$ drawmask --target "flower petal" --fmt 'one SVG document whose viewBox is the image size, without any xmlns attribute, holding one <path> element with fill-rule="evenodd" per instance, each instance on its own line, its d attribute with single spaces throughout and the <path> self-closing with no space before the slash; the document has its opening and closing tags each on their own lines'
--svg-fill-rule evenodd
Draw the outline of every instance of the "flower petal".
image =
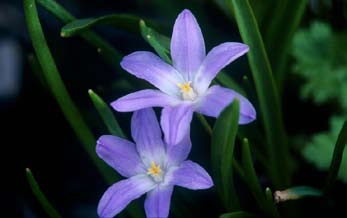
<svg viewBox="0 0 347 218">
<path fill-rule="evenodd" d="M 167 153 L 168 161 L 170 165 L 178 165 L 184 161 L 185 160 L 186 160 L 190 152 L 192 145 L 190 138 L 189 130 L 187 135 L 176 145 L 167 145 Z"/>
<path fill-rule="evenodd" d="M 221 70 L 230 63 L 239 57 L 248 52 L 249 48 L 247 45 L 240 43 L 226 42 L 228 43 L 223 43 L 215 47 L 208 53 L 206 57 L 203 61 L 194 79 L 193 85 L 194 85 L 199 93 L 203 93 L 207 89 L 211 82 L 219 72 Z"/>
<path fill-rule="evenodd" d="M 111 103 L 111 106 L 116 110 L 122 112 L 136 111 L 137 110 L 150 107 L 165 107 L 163 106 L 178 104 L 179 100 L 166 94 L 161 92 L 161 91 L 149 89 L 145 89 L 140 91 L 129 94 Z"/>
<path fill-rule="evenodd" d="M 112 167 L 124 177 L 129 177 L 141 173 L 145 172 L 144 167 L 134 144 L 124 139 L 115 136 L 109 135 L 103 135 L 98 139 L 97 144 L 96 151 L 99 157 L 105 161 L 109 165 Z"/>
<path fill-rule="evenodd" d="M 238 98 L 240 102 L 240 111 L 239 124 L 246 124 L 251 122 L 256 119 L 256 111 L 252 104 L 244 97 L 236 92 L 230 89 L 224 88 L 218 85 L 214 85 L 207 90 L 207 95 L 203 97 L 200 101 L 198 106 L 197 111 L 205 115 L 214 117 L 218 117 L 221 111 L 228 105 L 236 98 Z"/>
<path fill-rule="evenodd" d="M 194 105 L 186 103 L 188 104 L 180 104 L 176 106 L 171 107 L 169 106 L 163 108 L 161 116 L 161 126 L 164 133 L 165 142 L 169 145 L 172 146 L 177 144 L 189 133 L 191 120 L 192 120 L 193 110 L 193 106 Z"/>
<path fill-rule="evenodd" d="M 173 186 L 159 186 L 147 193 L 147 196 L 145 202 L 145 206 L 146 216 L 149 218 L 165 218 L 169 216 L 170 205 L 172 192 L 173 192 Z"/>
<path fill-rule="evenodd" d="M 171 184 L 181 186 L 190 189 L 194 190 L 201 189 L 205 189 L 209 188 L 213 186 L 213 182 L 211 178 L 207 172 L 199 165 L 196 163 L 189 160 L 188 161 L 184 161 L 179 167 L 179 168 L 174 171 L 170 176 L 171 178 Z"/>
<path fill-rule="evenodd" d="M 183 78 L 181 76 L 172 66 L 166 63 L 156 55 L 150 52 L 142 51 L 138 51 L 124 57 L 121 63 L 122 68 L 137 77 L 145 80 L 149 82 L 159 89 L 167 94 L 172 95 L 178 95 L 180 94 L 178 85 L 176 84 L 181 82 Z"/>
<path fill-rule="evenodd" d="M 128 179 L 122 180 L 114 184 L 106 190 L 99 202 L 98 209 L 98 215 L 103 218 L 108 218 L 113 217 L 123 210 L 131 201 L 138 198 L 145 193 L 153 189 L 156 185 L 148 176 L 144 174 L 145 175 L 140 175 L 134 176 Z"/>
<path fill-rule="evenodd" d="M 205 57 L 205 47 L 204 40 L 202 35 L 201 30 L 193 14 L 189 10 L 185 9 L 180 13 L 175 22 L 172 35 L 171 44 L 171 55 L 174 67 L 181 73 L 182 73 L 187 81 L 191 81 L 195 73 L 198 69 L 200 65 Z"/>
<path fill-rule="evenodd" d="M 162 140 L 162 136 L 160 127 L 157 118 L 153 109 L 151 108 L 148 108 L 137 111 L 135 111 L 132 117 L 131 124 L 131 130 L 133 139 L 136 143 L 137 149 L 142 159 L 146 158 L 157 160 L 165 153 L 165 149 L 164 144 Z M 154 161 L 150 160 L 148 161 Z"/>
</svg>

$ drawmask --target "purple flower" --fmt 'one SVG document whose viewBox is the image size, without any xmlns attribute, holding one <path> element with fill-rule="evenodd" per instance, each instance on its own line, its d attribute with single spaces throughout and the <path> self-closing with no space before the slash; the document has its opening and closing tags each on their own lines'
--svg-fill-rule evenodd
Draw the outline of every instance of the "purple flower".
<svg viewBox="0 0 347 218">
<path fill-rule="evenodd" d="M 256 111 L 250 102 L 245 98 L 233 90 L 216 85 L 209 87 L 211 82 L 216 76 L 220 70 L 234 60 L 246 53 L 249 49 L 247 45 L 241 43 L 229 42 L 223 43 L 215 47 L 206 55 L 204 40 L 199 26 L 194 16 L 190 11 L 186 9 L 177 18 L 174 26 L 171 41 L 171 54 L 173 65 L 168 64 L 151 52 L 141 51 L 135 52 L 127 56 L 122 60 L 121 65 L 125 70 L 137 77 L 146 80 L 160 90 L 147 89 L 132 93 L 117 100 L 111 104 L 115 110 L 124 112 L 135 111 L 143 108 L 152 107 L 164 107 L 162 114 L 162 119 L 168 119 L 164 122 L 169 126 L 163 126 L 176 133 L 169 134 L 172 138 L 166 139 L 169 143 L 174 144 L 178 143 L 185 135 L 189 127 L 193 112 L 196 111 L 207 116 L 218 117 L 221 111 L 237 97 L 240 101 L 240 113 L 239 124 L 246 124 L 253 121 L 256 117 Z"/>
<path fill-rule="evenodd" d="M 187 134 L 179 144 L 175 145 L 165 142 L 163 142 L 160 127 L 152 108 L 148 108 L 134 112 L 131 123 L 132 137 L 136 144 L 118 137 L 109 135 L 101 136 L 98 141 L 96 150 L 98 155 L 106 162 L 123 176 L 128 178 L 120 181 L 109 187 L 100 200 L 98 207 L 98 215 L 101 217 L 113 217 L 121 211 L 133 200 L 146 193 L 145 207 L 146 217 L 158 217 L 163 218 L 168 217 L 170 205 L 170 201 L 174 185 L 176 185 L 195 190 L 210 188 L 213 184 L 212 179 L 202 167 L 192 161 L 186 160 L 191 148 L 191 144 L 189 134 Z M 170 137 L 171 132 L 166 132 L 164 136 Z"/>
</svg>

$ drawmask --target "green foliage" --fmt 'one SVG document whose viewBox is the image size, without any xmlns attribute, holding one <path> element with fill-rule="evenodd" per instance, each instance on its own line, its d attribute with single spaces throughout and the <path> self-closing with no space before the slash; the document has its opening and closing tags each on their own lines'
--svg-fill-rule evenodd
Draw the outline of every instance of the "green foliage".
<svg viewBox="0 0 347 218">
<path fill-rule="evenodd" d="M 273 76 L 272 71 L 264 45 L 262 37 L 259 31 L 258 24 L 248 0 L 229 0 L 232 4 L 234 8 L 235 16 L 240 32 L 242 39 L 250 48 L 248 55 L 249 64 L 251 68 L 257 94 L 259 100 L 260 112 L 266 135 L 269 157 L 271 178 L 276 187 L 284 187 L 288 185 L 290 180 L 291 172 L 289 165 L 290 157 L 287 144 L 286 135 L 284 129 L 278 92 Z"/>
<path fill-rule="evenodd" d="M 321 22 L 315 22 L 307 29 L 302 29 L 295 34 L 291 53 L 294 57 L 296 61 L 294 68 L 295 73 L 303 77 L 306 81 L 301 90 L 301 96 L 305 99 L 312 98 L 317 105 L 333 100 L 337 100 L 343 109 L 347 111 L 347 103 L 346 99 L 347 93 L 347 53 L 345 52 L 347 48 L 347 39 L 345 33 L 333 33 L 329 25 Z"/>
<path fill-rule="evenodd" d="M 256 216 L 250 213 L 242 211 L 238 211 L 236 212 L 228 213 L 220 215 L 220 217 L 218 218 L 252 218 L 256 217 Z"/>
<path fill-rule="evenodd" d="M 26 168 L 26 174 L 27 180 L 33 193 L 40 204 L 48 216 L 48 217 L 53 218 L 61 218 L 62 216 L 60 214 L 52 205 L 48 200 L 44 193 L 42 191 L 34 176 L 29 168 Z"/>
<path fill-rule="evenodd" d="M 222 199 L 225 206 L 229 211 L 232 211 L 239 208 L 239 202 L 234 188 L 233 177 L 232 164 L 234 157 L 234 152 L 235 140 L 237 135 L 240 104 L 238 100 L 234 100 L 230 105 L 223 110 L 219 117 L 216 121 L 213 129 L 211 141 L 211 158 L 212 166 L 214 171 L 215 177 L 214 177 L 217 190 Z"/>
<path fill-rule="evenodd" d="M 338 137 L 341 127 L 344 122 L 344 117 L 332 117 L 330 124 L 330 130 L 314 135 L 303 150 L 302 153 L 307 160 L 313 164 L 319 169 L 324 171 L 328 170 L 332 159 L 334 150 L 334 146 Z M 346 149 L 343 154 L 342 161 L 338 175 L 338 178 L 342 180 L 343 182 L 347 182 L 347 154 Z"/>
<path fill-rule="evenodd" d="M 88 92 L 90 98 L 98 112 L 109 132 L 113 135 L 118 136 L 126 139 L 125 135 L 122 130 L 118 123 L 118 122 L 113 114 L 112 110 L 109 107 L 100 96 L 97 95 L 94 91 L 90 89 Z"/>
<path fill-rule="evenodd" d="M 95 152 L 95 139 L 92 133 L 78 109 L 70 96 L 60 75 L 45 38 L 37 12 L 36 5 L 34 0 L 24 0 L 24 8 L 28 29 L 37 58 L 42 70 L 43 76 L 49 87 L 51 92 L 55 98 L 67 120 L 74 131 L 77 137 L 81 142 L 85 150 L 89 155 L 96 166 L 107 182 L 111 183 L 115 181 L 115 173 L 98 158 Z"/>
</svg>

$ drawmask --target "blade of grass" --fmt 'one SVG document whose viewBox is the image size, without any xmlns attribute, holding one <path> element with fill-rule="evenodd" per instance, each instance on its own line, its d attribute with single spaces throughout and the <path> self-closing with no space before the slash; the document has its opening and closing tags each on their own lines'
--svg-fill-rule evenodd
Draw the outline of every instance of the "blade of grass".
<svg viewBox="0 0 347 218">
<path fill-rule="evenodd" d="M 249 143 L 247 138 L 243 138 L 242 155 L 242 160 L 245 178 L 246 179 L 245 181 L 248 185 L 251 191 L 254 196 L 259 207 L 268 217 L 273 217 L 277 218 L 280 217 L 276 207 L 273 206 L 273 204 L 269 204 L 263 192 L 260 184 L 259 183 L 255 170 L 253 166 L 253 160 L 251 154 L 250 148 L 249 147 Z"/>
<path fill-rule="evenodd" d="M 231 0 L 233 5 L 236 19 L 243 41 L 250 46 L 250 50 L 248 53 L 248 58 L 254 80 L 260 107 L 261 116 L 265 130 L 268 148 L 270 167 L 271 165 L 271 172 L 270 176 L 273 182 L 276 187 L 287 187 L 290 180 L 291 171 L 289 168 L 289 160 L 290 160 L 286 137 L 284 129 L 279 99 L 277 90 L 272 73 L 272 72 L 260 33 L 252 10 L 249 4 L 248 0 Z"/>
<path fill-rule="evenodd" d="M 266 47 L 269 52 L 269 57 L 271 64 L 273 68 L 275 79 L 280 92 L 282 91 L 282 85 L 284 77 L 286 72 L 289 72 L 285 68 L 288 57 L 288 50 L 290 46 L 294 32 L 296 31 L 303 17 L 306 7 L 308 4 L 307 0 L 292 0 L 290 1 L 287 0 L 283 1 L 278 1 L 274 3 L 278 5 L 278 9 L 274 10 L 274 14 L 272 15 L 269 24 L 266 26 L 268 27 L 264 38 Z M 274 43 L 279 41 L 282 43 Z"/>
<path fill-rule="evenodd" d="M 170 53 L 170 40 L 169 38 L 165 36 L 160 34 L 153 29 L 149 27 L 146 26 L 145 22 L 142 20 L 139 22 L 141 34 L 145 41 L 149 43 L 161 58 L 166 61 L 166 62 L 171 64 Z"/>
<path fill-rule="evenodd" d="M 36 180 L 34 176 L 29 168 L 26 168 L 26 174 L 27 180 L 29 184 L 32 191 L 39 203 L 42 207 L 48 216 L 48 217 L 53 218 L 62 218 L 62 217 L 58 211 L 54 208 L 45 195 L 42 191 Z"/>
<path fill-rule="evenodd" d="M 97 95 L 94 91 L 90 89 L 88 92 L 90 98 L 107 128 L 112 135 L 118 136 L 122 138 L 126 138 L 125 135 L 119 125 L 118 122 L 112 112 L 108 105 L 104 102 L 102 98 Z"/>
<path fill-rule="evenodd" d="M 240 105 L 238 100 L 234 100 L 229 106 L 224 109 L 219 117 L 216 122 L 213 129 L 211 141 L 211 159 L 212 165 L 215 175 L 215 181 L 217 189 L 223 201 L 224 205 L 228 211 L 231 211 L 239 209 L 239 203 L 238 198 L 236 192 L 234 188 L 233 177 L 233 166 L 232 168 L 233 159 L 234 145 L 237 134 Z"/>
<path fill-rule="evenodd" d="M 336 180 L 340 167 L 343 155 L 343 153 L 347 143 L 347 120 L 346 120 L 343 125 L 338 136 L 335 146 L 333 156 L 331 162 L 329 171 L 325 187 L 324 192 L 327 195 L 332 188 L 332 187 Z"/>
<path fill-rule="evenodd" d="M 86 31 L 82 33 L 81 32 L 81 37 L 85 40 L 90 44 L 95 47 L 97 51 L 106 62 L 116 69 L 117 69 L 121 72 L 119 64 L 122 58 L 122 55 L 106 41 L 104 40 L 97 34 L 92 31 Z M 69 23 L 77 19 L 73 16 L 60 5 L 56 2 L 53 0 L 36 0 L 38 3 L 54 16 L 60 20 L 64 23 Z"/>
<path fill-rule="evenodd" d="M 68 121 L 90 157 L 102 175 L 109 184 L 111 184 L 117 181 L 118 177 L 116 173 L 102 161 L 97 156 L 95 150 L 96 141 L 91 131 L 88 127 L 68 93 L 58 71 L 46 42 L 38 16 L 36 6 L 34 0 L 24 0 L 24 6 L 26 18 L 30 36 L 31 36 L 34 49 L 48 85 L 51 87 L 51 91 Z M 113 61 L 117 57 L 110 57 L 118 53 L 103 40 L 97 35 L 91 32 L 87 32 L 83 34 L 86 40 L 99 48 L 105 48 L 106 53 L 101 53 L 106 60 Z M 63 8 L 55 2 L 51 0 L 36 0 L 52 13 L 64 22 L 68 20 L 73 20 L 74 18 Z M 130 204 L 131 208 L 125 210 L 133 217 L 143 217 L 143 214 L 138 204 L 136 203 Z"/>
<path fill-rule="evenodd" d="M 36 6 L 34 0 L 24 0 L 24 7 L 27 24 L 29 32 L 36 55 L 44 74 L 44 77 L 53 95 L 57 101 L 61 109 L 75 133 L 96 166 L 105 179 L 110 183 L 114 182 L 116 178 L 115 173 L 98 158 L 95 152 L 95 145 L 96 141 L 91 131 L 88 127 L 70 96 L 59 74 L 59 73 L 47 44 L 38 16 Z"/>
<path fill-rule="evenodd" d="M 140 17 L 128 14 L 110 14 L 112 15 L 107 15 L 96 18 L 89 18 L 77 19 L 71 22 L 66 24 L 61 30 L 61 36 L 64 37 L 70 37 L 75 35 L 80 34 L 94 27 L 95 26 L 102 24 L 106 24 L 111 25 L 119 29 L 122 29 L 126 31 L 135 33 L 139 33 L 138 24 L 141 19 Z"/>
<path fill-rule="evenodd" d="M 219 218 L 255 218 L 256 216 L 250 213 L 242 211 L 238 211 L 236 212 L 228 213 L 220 215 Z"/>
</svg>

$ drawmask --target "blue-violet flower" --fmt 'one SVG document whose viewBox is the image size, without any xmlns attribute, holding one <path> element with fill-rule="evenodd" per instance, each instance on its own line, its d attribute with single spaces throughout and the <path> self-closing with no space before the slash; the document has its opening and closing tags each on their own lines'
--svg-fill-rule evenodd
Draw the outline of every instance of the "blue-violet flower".
<svg viewBox="0 0 347 218">
<path fill-rule="evenodd" d="M 153 109 L 149 108 L 134 112 L 131 123 L 131 129 L 132 137 L 136 144 L 121 138 L 115 136 L 107 135 L 102 136 L 98 139 L 96 151 L 100 157 L 123 176 L 129 178 L 120 181 L 109 187 L 100 200 L 98 207 L 98 216 L 105 218 L 113 217 L 121 211 L 133 200 L 146 193 L 145 208 L 146 216 L 151 218 L 156 217 L 164 218 L 169 216 L 170 201 L 174 185 L 176 185 L 195 190 L 210 188 L 213 184 L 212 180 L 208 173 L 200 166 L 192 161 L 186 160 L 191 148 L 191 144 L 189 134 L 187 134 L 179 144 L 175 145 L 163 141 L 160 127 Z M 164 132 L 165 136 L 171 132 Z"/>
<path fill-rule="evenodd" d="M 215 47 L 206 55 L 204 40 L 199 26 L 194 16 L 189 10 L 185 9 L 177 18 L 174 25 L 171 41 L 171 49 L 172 66 L 168 64 L 156 55 L 150 52 L 142 51 L 135 52 L 125 57 L 121 63 L 122 68 L 139 78 L 146 80 L 159 89 L 159 90 L 148 89 L 129 94 L 115 101 L 111 104 L 115 110 L 124 112 L 135 111 L 143 108 L 152 107 L 163 107 L 162 115 L 161 119 L 166 119 L 165 123 L 171 123 L 167 126 L 163 126 L 164 130 L 174 131 L 176 133 L 168 134 L 173 138 L 167 139 L 171 144 L 177 144 L 186 134 L 191 122 L 193 112 L 196 111 L 207 116 L 218 117 L 221 111 L 237 97 L 240 102 L 240 113 L 239 124 L 246 124 L 253 121 L 256 117 L 256 111 L 250 102 L 244 97 L 232 90 L 216 85 L 209 87 L 211 82 L 216 76 L 218 72 L 231 62 L 249 51 L 249 47 L 243 43 L 229 42 L 223 43 Z"/>
</svg>

